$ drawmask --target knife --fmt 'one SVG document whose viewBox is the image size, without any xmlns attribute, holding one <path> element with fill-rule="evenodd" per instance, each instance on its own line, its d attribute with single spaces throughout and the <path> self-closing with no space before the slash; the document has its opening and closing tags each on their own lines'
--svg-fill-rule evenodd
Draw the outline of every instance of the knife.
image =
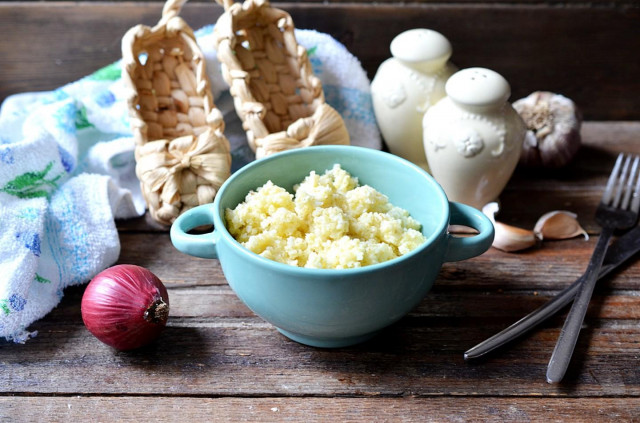
<svg viewBox="0 0 640 423">
<path fill-rule="evenodd" d="M 479 358 L 515 339 L 532 329 L 570 303 L 577 294 L 584 278 L 582 276 L 548 302 L 502 331 L 466 351 L 463 356 L 466 361 Z M 598 280 L 603 278 L 640 251 L 640 225 L 621 236 L 611 244 L 605 256 L 602 268 L 598 275 Z"/>
</svg>

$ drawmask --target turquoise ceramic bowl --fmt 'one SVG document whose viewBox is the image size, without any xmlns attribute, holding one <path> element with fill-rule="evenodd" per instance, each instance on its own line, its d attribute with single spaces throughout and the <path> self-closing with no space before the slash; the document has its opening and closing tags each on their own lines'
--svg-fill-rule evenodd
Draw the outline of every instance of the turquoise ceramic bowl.
<svg viewBox="0 0 640 423">
<path fill-rule="evenodd" d="M 467 259 L 482 254 L 490 247 L 494 234 L 493 224 L 480 212 L 468 206 L 448 201 L 443 190 L 428 173 L 407 161 L 385 152 L 354 146 L 317 146 L 279 153 L 251 163 L 234 174 L 224 183 L 212 204 L 199 206 L 184 213 L 173 224 L 170 232 L 172 243 L 181 252 L 198 257 L 218 259 L 228 283 L 241 300 L 256 314 L 272 324 L 287 337 L 304 344 L 321 347 L 342 347 L 362 342 L 401 318 L 416 306 L 430 290 L 443 263 Z M 294 184 L 298 183 L 313 170 L 322 173 L 337 163 L 358 179 L 361 185 L 367 184 L 389 197 L 390 202 L 409 211 L 422 225 L 422 231 L 427 240 L 422 246 L 403 256 L 387 262 L 355 269 L 307 269 L 279 263 L 262 257 L 246 249 L 232 237 L 225 227 L 224 211 L 243 201 L 247 193 L 261 186 L 269 180 L 291 192 Z M 470 237 L 457 237 L 447 233 L 448 224 L 466 225 L 478 230 L 480 234 Z M 211 224 L 215 227 L 213 232 L 195 235 L 187 233 L 194 227 Z"/>
</svg>

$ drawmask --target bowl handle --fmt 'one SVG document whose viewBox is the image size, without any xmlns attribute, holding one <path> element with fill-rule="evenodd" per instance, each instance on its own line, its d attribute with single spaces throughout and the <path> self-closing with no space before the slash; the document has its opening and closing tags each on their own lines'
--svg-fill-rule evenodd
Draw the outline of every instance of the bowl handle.
<svg viewBox="0 0 640 423">
<path fill-rule="evenodd" d="M 450 210 L 450 224 L 467 226 L 476 229 L 479 233 L 473 236 L 463 237 L 447 234 L 447 249 L 444 260 L 446 262 L 453 262 L 468 259 L 480 255 L 485 252 L 491 247 L 494 237 L 494 228 L 492 222 L 480 211 L 470 206 L 455 202 L 449 202 Z"/>
<path fill-rule="evenodd" d="M 213 224 L 214 214 L 214 209 L 212 204 L 204 204 L 188 210 L 179 216 L 172 225 L 170 231 L 171 242 L 177 249 L 183 253 L 197 257 L 214 259 L 218 258 L 216 247 L 216 243 L 219 237 L 218 233 L 215 229 L 211 232 L 200 234 L 190 234 L 187 232 L 199 226 Z"/>
</svg>

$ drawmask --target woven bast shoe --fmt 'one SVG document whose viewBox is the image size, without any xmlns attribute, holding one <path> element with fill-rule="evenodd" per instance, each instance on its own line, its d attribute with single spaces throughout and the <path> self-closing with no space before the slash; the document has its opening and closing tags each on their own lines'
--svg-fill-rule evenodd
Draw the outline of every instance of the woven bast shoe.
<svg viewBox="0 0 640 423">
<path fill-rule="evenodd" d="M 161 19 L 153 28 L 139 24 L 127 31 L 122 40 L 123 70 L 122 77 L 125 87 L 129 90 L 128 101 L 130 120 L 136 144 L 136 173 L 141 182 L 142 191 L 153 219 L 163 224 L 171 224 L 179 214 L 195 206 L 211 202 L 222 184 L 230 175 L 231 159 L 229 142 L 224 135 L 224 123 L 222 114 L 214 104 L 203 55 L 196 42 L 193 31 L 178 14 L 186 0 L 168 0 L 164 6 Z"/>
<path fill-rule="evenodd" d="M 215 24 L 214 35 L 218 59 L 221 63 L 223 77 L 230 87 L 230 92 L 234 99 L 234 105 L 246 131 L 249 144 L 258 159 L 283 150 L 323 144 L 350 144 L 349 135 L 342 118 L 336 110 L 326 104 L 321 82 L 314 74 L 305 48 L 297 44 L 294 32 L 294 24 L 289 14 L 281 10 L 271 7 L 267 0 L 245 0 L 242 4 L 227 0 L 215 0 L 226 9 Z"/>
</svg>

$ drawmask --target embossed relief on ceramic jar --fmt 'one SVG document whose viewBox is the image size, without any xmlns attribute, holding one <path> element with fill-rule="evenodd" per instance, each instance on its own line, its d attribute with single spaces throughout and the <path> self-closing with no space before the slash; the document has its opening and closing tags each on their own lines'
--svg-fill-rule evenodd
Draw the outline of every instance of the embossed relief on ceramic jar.
<svg viewBox="0 0 640 423">
<path fill-rule="evenodd" d="M 424 146 L 431 173 L 444 190 L 451 201 L 461 202 L 480 209 L 486 204 L 497 199 L 511 177 L 519 159 L 526 128 L 522 119 L 507 101 L 510 95 L 510 85 L 500 74 L 486 68 L 470 68 L 457 71 L 447 82 L 445 88 L 447 96 L 440 101 L 426 112 L 423 119 Z"/>
<path fill-rule="evenodd" d="M 448 61 L 452 52 L 451 44 L 441 33 L 427 29 L 411 29 L 396 36 L 392 41 L 390 47 L 392 57 L 381 64 L 371 84 L 371 89 L 374 111 L 378 125 L 390 152 L 406 159 L 428 170 L 423 144 L 422 129 L 422 121 L 425 111 L 439 100 L 445 96 L 445 82 L 458 69 Z"/>
</svg>

